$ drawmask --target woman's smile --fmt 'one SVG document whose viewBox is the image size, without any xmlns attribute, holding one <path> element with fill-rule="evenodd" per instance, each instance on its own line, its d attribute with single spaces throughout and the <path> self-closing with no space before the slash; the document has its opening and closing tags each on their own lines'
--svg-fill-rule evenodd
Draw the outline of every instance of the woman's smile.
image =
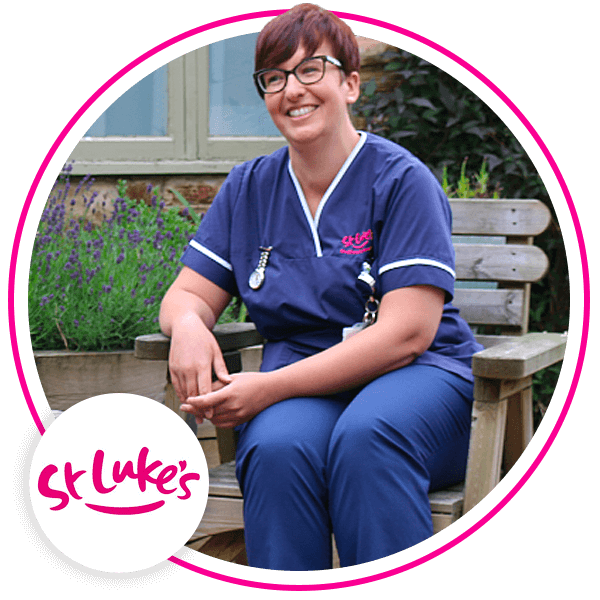
<svg viewBox="0 0 600 600">
<path fill-rule="evenodd" d="M 318 107 L 314 105 L 306 106 L 289 110 L 288 115 L 294 118 L 301 117 L 306 115 L 315 111 Z"/>
</svg>

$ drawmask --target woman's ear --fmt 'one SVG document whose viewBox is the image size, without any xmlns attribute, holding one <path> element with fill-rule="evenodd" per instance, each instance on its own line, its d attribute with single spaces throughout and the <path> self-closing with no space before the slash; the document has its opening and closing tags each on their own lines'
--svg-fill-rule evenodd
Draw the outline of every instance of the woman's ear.
<svg viewBox="0 0 600 600">
<path fill-rule="evenodd" d="M 347 104 L 351 104 L 355 103 L 358 99 L 360 95 L 360 74 L 356 70 L 345 76 L 344 83 L 347 89 L 346 96 L 346 100 Z"/>
</svg>

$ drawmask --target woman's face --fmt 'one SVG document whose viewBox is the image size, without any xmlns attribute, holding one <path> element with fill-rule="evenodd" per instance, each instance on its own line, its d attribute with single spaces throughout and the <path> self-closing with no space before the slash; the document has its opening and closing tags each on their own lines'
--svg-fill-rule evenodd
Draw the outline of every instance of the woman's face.
<svg viewBox="0 0 600 600">
<path fill-rule="evenodd" d="M 346 106 L 358 100 L 360 82 L 358 72 L 345 76 L 342 70 L 330 63 L 326 63 L 323 80 L 310 85 L 302 85 L 294 75 L 289 75 L 285 89 L 277 93 L 265 95 L 266 107 L 275 125 L 292 146 L 296 147 L 318 141 L 325 143 L 333 140 L 344 132 L 344 128 L 351 126 Z M 300 46 L 294 55 L 288 61 L 276 66 L 286 70 L 291 70 L 307 57 L 304 47 Z M 328 55 L 336 58 L 328 42 L 320 45 L 312 56 Z"/>
</svg>

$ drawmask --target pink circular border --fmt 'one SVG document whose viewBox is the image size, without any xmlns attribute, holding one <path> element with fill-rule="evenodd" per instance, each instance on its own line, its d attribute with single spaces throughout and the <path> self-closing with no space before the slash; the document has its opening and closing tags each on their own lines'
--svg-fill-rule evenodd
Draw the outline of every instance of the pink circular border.
<svg viewBox="0 0 600 600">
<path fill-rule="evenodd" d="M 544 458 L 562 426 L 572 402 L 582 369 L 589 331 L 590 303 L 590 290 L 588 262 L 580 223 L 567 185 L 553 157 L 537 132 L 517 107 L 497 86 L 471 65 L 453 53 L 436 43 L 418 34 L 386 22 L 353 14 L 335 11 L 341 19 L 353 20 L 385 28 L 420 42 L 458 63 L 487 86 L 511 109 L 535 140 L 552 168 L 564 195 L 574 224 L 582 261 L 584 294 L 584 315 L 581 342 L 575 372 L 565 404 L 549 437 L 536 459 L 509 493 L 487 514 L 467 530 L 448 543 L 420 558 L 399 567 L 374 575 L 341 582 L 305 585 L 273 584 L 248 580 L 227 576 L 201 568 L 176 557 L 168 559 L 173 563 L 200 574 L 229 583 L 262 589 L 300 591 L 336 589 L 364 584 L 399 574 L 425 563 L 451 549 L 479 529 L 500 511 L 516 494 L 528 480 Z M 160 44 L 143 54 L 119 71 L 97 90 L 72 117 L 52 145 L 35 176 L 20 216 L 14 240 L 9 270 L 8 295 L 8 311 L 11 346 L 20 384 L 33 419 L 42 436 L 45 429 L 34 405 L 26 383 L 17 343 L 14 307 L 15 277 L 18 251 L 27 214 L 41 179 L 49 163 L 71 129 L 92 104 L 109 88 L 124 75 L 153 55 L 183 40 L 208 30 L 233 23 L 258 18 L 275 17 L 285 10 L 273 10 L 245 14 L 216 21 L 190 30 Z"/>
</svg>

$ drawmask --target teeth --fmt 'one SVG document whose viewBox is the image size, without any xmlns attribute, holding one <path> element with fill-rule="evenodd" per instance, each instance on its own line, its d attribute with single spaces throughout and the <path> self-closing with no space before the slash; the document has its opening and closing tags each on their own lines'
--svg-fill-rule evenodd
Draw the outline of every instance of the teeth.
<svg viewBox="0 0 600 600">
<path fill-rule="evenodd" d="M 296 117 L 304 115 L 309 113 L 315 110 L 316 107 L 312 106 L 292 110 L 288 111 L 291 117 Z"/>
</svg>

